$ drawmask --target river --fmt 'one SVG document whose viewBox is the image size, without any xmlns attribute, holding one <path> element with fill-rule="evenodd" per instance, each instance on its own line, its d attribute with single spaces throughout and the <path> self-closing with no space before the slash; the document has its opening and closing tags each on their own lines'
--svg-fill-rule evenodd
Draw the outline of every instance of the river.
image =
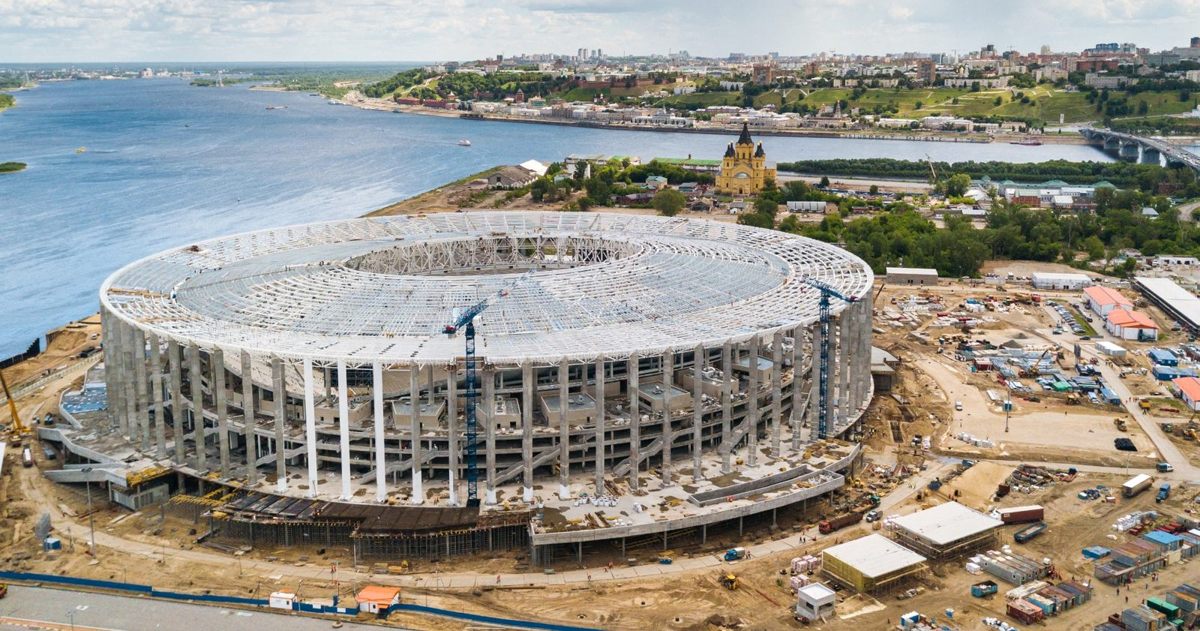
<svg viewBox="0 0 1200 631">
<path fill-rule="evenodd" d="M 0 330 L 0 358 L 19 352 L 46 330 L 96 311 L 99 285 L 107 275 L 124 264 L 157 251 L 224 234 L 284 224 L 352 217 L 501 163 L 560 160 L 570 153 L 719 158 L 730 138 L 714 135 L 609 130 L 463 120 L 360 110 L 304 94 L 255 91 L 244 85 L 222 88 L 197 88 L 180 79 L 51 82 L 17 95 L 17 106 L 0 114 L 0 159 L 28 162 L 27 171 L 0 176 L 0 300 L 4 318 Z M 1104 154 L 1084 145 L 1027 145 L 768 137 L 763 139 L 769 159 L 888 157 L 901 159 L 1038 161 L 1056 159 L 1109 161 Z M 460 138 L 470 138 L 471 148 L 456 146 Z"/>
</svg>

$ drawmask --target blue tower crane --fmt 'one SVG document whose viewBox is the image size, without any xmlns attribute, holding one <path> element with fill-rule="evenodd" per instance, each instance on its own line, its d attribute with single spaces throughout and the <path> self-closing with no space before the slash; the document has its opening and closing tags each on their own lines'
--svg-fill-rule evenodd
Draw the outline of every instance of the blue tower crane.
<svg viewBox="0 0 1200 631">
<path fill-rule="evenodd" d="M 465 409 L 466 427 L 467 501 L 467 506 L 474 507 L 480 504 L 477 490 L 478 482 L 477 449 L 478 436 L 477 405 L 478 392 L 477 387 L 474 319 L 490 306 L 492 298 L 507 296 L 511 288 L 525 279 L 528 273 L 509 283 L 494 295 L 465 309 L 444 328 L 444 333 L 449 336 L 453 336 L 460 330 L 464 331 L 465 345 L 465 365 L 466 405 Z"/>
<path fill-rule="evenodd" d="M 822 439 L 827 438 L 828 428 L 829 400 L 829 390 L 828 375 L 830 347 L 831 298 L 836 298 L 847 303 L 857 302 L 858 298 L 845 295 L 826 283 L 812 278 L 803 278 L 802 282 L 820 291 L 819 310 L 819 324 L 821 336 L 819 385 L 818 394 L 818 438 Z"/>
</svg>

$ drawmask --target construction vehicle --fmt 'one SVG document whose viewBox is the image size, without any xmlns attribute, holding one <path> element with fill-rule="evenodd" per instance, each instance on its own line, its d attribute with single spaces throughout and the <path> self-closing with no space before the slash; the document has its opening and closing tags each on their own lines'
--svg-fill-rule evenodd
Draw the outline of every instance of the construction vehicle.
<svg viewBox="0 0 1200 631">
<path fill-rule="evenodd" d="M 0 583 L 0 600 L 7 596 L 8 589 L 7 584 Z"/>
<path fill-rule="evenodd" d="M 1150 401 L 1145 399 L 1139 400 L 1139 408 L 1143 411 L 1150 411 L 1151 407 Z"/>
<path fill-rule="evenodd" d="M 10 430 L 13 440 L 14 446 L 19 446 L 21 439 L 32 432 L 21 420 L 15 400 L 15 398 L 10 390 L 2 371 L 0 371 L 0 383 L 7 401 L 10 412 L 12 418 Z"/>
<path fill-rule="evenodd" d="M 1168 499 L 1170 495 L 1171 487 L 1170 483 L 1163 483 L 1160 487 L 1158 493 L 1156 497 L 1156 503 L 1160 503 Z"/>
<path fill-rule="evenodd" d="M 743 547 L 736 547 L 727 550 L 724 554 L 724 560 L 728 562 L 741 560 L 746 558 L 749 552 Z"/>
<path fill-rule="evenodd" d="M 827 534 L 844 527 L 858 523 L 863 519 L 864 511 L 854 511 L 847 513 L 828 519 L 820 521 L 818 525 L 818 529 L 821 534 Z"/>
<path fill-rule="evenodd" d="M 736 590 L 739 586 L 739 579 L 734 573 L 724 573 L 719 579 L 721 586 L 729 590 Z"/>
<path fill-rule="evenodd" d="M 1125 420 L 1120 418 L 1114 418 L 1114 423 L 1118 431 L 1123 432 L 1127 432 L 1127 426 Z"/>
<path fill-rule="evenodd" d="M 1158 472 L 1165 473 L 1174 471 L 1173 465 L 1167 462 L 1159 462 L 1156 466 Z"/>
</svg>

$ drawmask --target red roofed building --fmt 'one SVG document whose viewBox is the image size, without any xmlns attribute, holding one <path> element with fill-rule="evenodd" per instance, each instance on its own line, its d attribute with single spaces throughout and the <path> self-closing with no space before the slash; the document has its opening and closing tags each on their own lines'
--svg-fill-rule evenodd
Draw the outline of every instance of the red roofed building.
<svg viewBox="0 0 1200 631">
<path fill-rule="evenodd" d="M 1098 315 L 1104 317 L 1114 309 L 1132 309 L 1134 303 L 1114 289 L 1101 286 L 1092 286 L 1084 289 L 1084 293 L 1090 308 Z"/>
<path fill-rule="evenodd" d="M 1123 308 L 1113 308 L 1106 316 L 1105 328 L 1111 334 L 1123 340 L 1144 341 L 1153 341 L 1157 339 L 1158 333 L 1158 327 L 1149 316 L 1141 312 Z"/>
<path fill-rule="evenodd" d="M 399 604 L 401 589 L 396 587 L 392 587 L 368 585 L 358 592 L 356 596 L 356 601 L 361 612 L 376 614 L 386 614 L 389 607 L 394 604 Z"/>
<path fill-rule="evenodd" d="M 1178 395 L 1192 411 L 1200 411 L 1200 379 L 1193 377 L 1174 378 L 1173 383 L 1177 389 Z"/>
</svg>

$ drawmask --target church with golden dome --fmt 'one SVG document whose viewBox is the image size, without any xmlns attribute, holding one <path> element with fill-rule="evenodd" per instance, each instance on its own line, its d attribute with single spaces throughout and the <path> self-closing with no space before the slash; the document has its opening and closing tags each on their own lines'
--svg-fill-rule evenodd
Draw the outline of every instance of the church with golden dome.
<svg viewBox="0 0 1200 631">
<path fill-rule="evenodd" d="M 767 165 L 764 150 L 760 141 L 756 146 L 750 136 L 748 125 L 744 123 L 742 131 L 736 143 L 729 144 L 724 155 L 720 172 L 716 180 L 716 188 L 722 192 L 745 195 L 760 192 L 768 179 L 776 180 L 776 168 Z"/>
</svg>

